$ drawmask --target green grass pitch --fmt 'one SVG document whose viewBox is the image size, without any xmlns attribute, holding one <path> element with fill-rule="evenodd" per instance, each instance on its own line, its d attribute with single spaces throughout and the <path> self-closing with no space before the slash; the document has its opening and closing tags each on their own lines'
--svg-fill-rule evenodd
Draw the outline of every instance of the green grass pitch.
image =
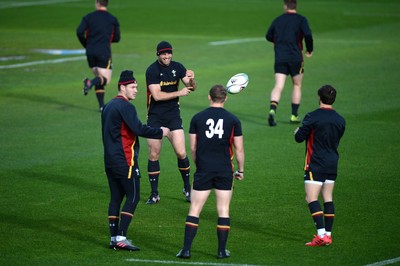
<svg viewBox="0 0 400 266">
<path fill-rule="evenodd" d="M 180 100 L 185 130 L 194 114 L 208 106 L 207 95 L 209 88 L 216 83 L 225 84 L 231 75 L 246 72 L 250 78 L 249 86 L 239 95 L 230 95 L 225 107 L 241 119 L 245 137 L 246 179 L 236 183 L 231 209 L 231 231 L 228 244 L 232 257 L 221 262 L 215 258 L 217 245 L 215 198 L 211 196 L 201 215 L 199 230 L 193 244 L 192 259 L 184 263 L 258 265 L 366 265 L 378 262 L 400 263 L 400 196 L 399 191 L 400 109 L 399 2 L 386 0 L 337 0 L 331 1 L 299 0 L 298 12 L 308 17 L 314 36 L 315 53 L 311 59 L 306 58 L 301 116 L 318 107 L 316 91 L 323 84 L 331 84 L 339 91 L 335 107 L 347 120 L 347 129 L 341 143 L 338 181 L 334 194 L 336 213 L 332 246 L 319 248 L 305 247 L 304 243 L 310 240 L 315 231 L 304 197 L 303 177 L 304 144 L 296 144 L 293 138 L 294 125 L 289 125 L 291 84 L 289 79 L 284 90 L 277 115 L 278 127 L 270 128 L 267 124 L 269 95 L 273 85 L 273 46 L 263 38 L 271 20 L 283 12 L 283 1 L 261 0 L 164 0 L 134 1 L 110 0 L 109 11 L 120 18 L 122 41 L 113 45 L 114 76 L 106 94 L 107 101 L 116 95 L 119 72 L 132 68 L 139 83 L 139 94 L 134 103 L 143 122 L 146 110 L 145 70 L 155 59 L 155 45 L 162 40 L 169 40 L 174 48 L 174 59 L 195 71 L 199 90 Z M 100 126 L 100 116 L 93 91 L 84 98 L 82 91 L 82 79 L 91 74 L 83 55 L 53 55 L 38 53 L 36 49 L 82 49 L 74 33 L 83 15 L 94 9 L 94 1 L 74 0 L 49 1 L 21 0 L 2 0 L 0 4 L 0 237 L 0 265 L 156 265 L 182 262 L 174 257 L 182 245 L 185 219 L 189 207 L 181 194 L 182 184 L 172 146 L 166 140 L 161 156 L 160 205 L 146 206 L 145 201 L 150 190 L 147 175 L 147 149 L 145 139 L 141 139 L 140 165 L 142 173 L 142 197 L 127 235 L 143 250 L 135 253 L 107 249 L 109 238 L 107 215 L 109 192 L 104 170 Z"/>
</svg>

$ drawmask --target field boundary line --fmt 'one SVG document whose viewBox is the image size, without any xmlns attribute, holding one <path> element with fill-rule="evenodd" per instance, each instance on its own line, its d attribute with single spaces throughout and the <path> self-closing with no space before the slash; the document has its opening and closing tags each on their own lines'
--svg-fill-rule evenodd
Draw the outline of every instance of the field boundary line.
<svg viewBox="0 0 400 266">
<path fill-rule="evenodd" d="M 239 264 L 221 263 L 201 262 L 186 262 L 188 261 L 182 262 L 177 261 L 157 260 L 137 259 L 126 259 L 126 261 L 131 262 L 153 263 L 158 264 L 170 264 L 193 265 L 198 265 L 217 266 L 263 266 L 263 265 L 243 264 Z"/>
<path fill-rule="evenodd" d="M 210 42 L 207 44 L 214 46 L 222 45 L 235 44 L 251 42 L 257 42 L 265 40 L 264 38 L 244 38 L 242 39 L 235 39 L 220 41 L 216 41 Z"/>
<path fill-rule="evenodd" d="M 82 0 L 48 0 L 46 1 L 38 1 L 32 2 L 8 3 L 0 3 L 0 9 L 14 8 L 23 7 L 33 6 L 42 5 L 46 5 L 63 3 L 74 2 L 78 2 Z"/>
<path fill-rule="evenodd" d="M 400 261 L 400 257 L 397 257 L 397 258 L 381 261 L 371 264 L 363 265 L 366 266 L 381 266 L 386 265 L 393 264 Z"/>
<path fill-rule="evenodd" d="M 82 60 L 86 59 L 86 56 L 81 56 L 77 57 L 73 57 L 56 59 L 46 60 L 35 61 L 23 63 L 8 65 L 0 65 L 0 69 L 8 69 L 24 67 L 36 65 L 45 64 L 51 64 L 62 63 L 71 61 L 75 61 Z"/>
</svg>

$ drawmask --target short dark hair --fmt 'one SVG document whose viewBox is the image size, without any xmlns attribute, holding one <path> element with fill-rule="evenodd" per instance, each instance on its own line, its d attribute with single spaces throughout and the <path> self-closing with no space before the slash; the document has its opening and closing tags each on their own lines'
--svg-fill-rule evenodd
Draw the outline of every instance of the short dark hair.
<svg viewBox="0 0 400 266">
<path fill-rule="evenodd" d="M 224 86 L 220 84 L 216 84 L 218 85 L 215 85 L 210 89 L 209 94 L 211 98 L 212 101 L 215 102 L 223 103 L 226 100 L 227 92 Z"/>
<path fill-rule="evenodd" d="M 108 0 L 96 0 L 97 2 L 98 3 L 102 6 L 107 7 L 108 5 Z"/>
<path fill-rule="evenodd" d="M 297 0 L 284 0 L 284 4 L 286 5 L 288 9 L 295 10 L 297 7 Z"/>
<path fill-rule="evenodd" d="M 336 90 L 330 85 L 323 85 L 318 91 L 318 96 L 319 96 L 322 103 L 325 104 L 331 105 L 335 102 L 336 96 Z"/>
</svg>

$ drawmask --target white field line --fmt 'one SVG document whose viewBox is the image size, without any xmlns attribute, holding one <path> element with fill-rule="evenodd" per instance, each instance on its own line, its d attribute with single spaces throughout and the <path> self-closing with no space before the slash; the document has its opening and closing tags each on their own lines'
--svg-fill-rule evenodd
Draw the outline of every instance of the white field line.
<svg viewBox="0 0 400 266">
<path fill-rule="evenodd" d="M 209 42 L 208 44 L 213 46 L 224 45 L 231 44 L 235 44 L 251 42 L 266 41 L 265 38 L 245 38 L 241 39 L 236 39 L 220 41 Z"/>
<path fill-rule="evenodd" d="M 233 264 L 217 263 L 197 262 L 189 262 L 185 261 L 185 262 L 174 261 L 156 260 L 136 259 L 126 259 L 126 261 L 131 262 L 151 263 L 154 264 L 171 264 L 178 265 L 176 264 L 187 265 L 197 265 L 216 266 L 259 266 L 261 265 L 243 264 Z"/>
<path fill-rule="evenodd" d="M 85 54 L 86 50 L 84 49 L 74 49 L 70 50 L 62 49 L 35 49 L 31 51 L 47 54 L 52 55 L 72 55 Z"/>
<path fill-rule="evenodd" d="M 46 60 L 36 61 L 24 63 L 9 65 L 4 65 L 0 66 L 0 69 L 8 69 L 24 67 L 36 65 L 45 64 L 49 64 L 62 63 L 71 61 L 75 61 L 82 60 L 86 59 L 86 56 L 80 56 L 78 57 L 74 57 L 58 59 Z"/>
<path fill-rule="evenodd" d="M 400 257 L 398 257 L 396 258 L 387 260 L 378 262 L 372 264 L 364 265 L 367 266 L 382 266 L 397 263 L 395 262 L 400 262 Z"/>
<path fill-rule="evenodd" d="M 61 3 L 74 2 L 78 2 L 82 0 L 49 0 L 47 1 L 43 1 L 25 2 L 19 2 L 5 3 L 0 3 L 0 9 L 14 8 L 31 6 L 46 5 L 56 4 Z"/>
<path fill-rule="evenodd" d="M 316 42 L 328 43 L 349 44 L 358 44 L 362 45 L 375 44 L 379 44 L 383 42 L 380 40 L 353 40 L 347 39 L 349 40 L 339 39 L 317 39 L 313 41 Z M 259 42 L 261 41 L 266 42 L 268 41 L 264 38 L 245 38 L 241 39 L 233 39 L 229 40 L 217 41 L 209 42 L 208 44 L 212 46 L 228 45 L 232 44 L 236 44 L 254 42 Z"/>
</svg>

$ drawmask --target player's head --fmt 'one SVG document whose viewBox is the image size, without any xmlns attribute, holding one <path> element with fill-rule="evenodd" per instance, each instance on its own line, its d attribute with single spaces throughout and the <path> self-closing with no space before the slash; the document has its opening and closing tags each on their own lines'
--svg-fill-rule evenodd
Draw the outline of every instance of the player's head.
<svg viewBox="0 0 400 266">
<path fill-rule="evenodd" d="M 167 53 L 171 54 L 173 53 L 172 50 L 172 46 L 169 42 L 165 41 L 161 41 L 157 46 L 156 51 L 157 56 L 162 55 L 160 54 Z"/>
<path fill-rule="evenodd" d="M 284 5 L 285 5 L 287 9 L 291 10 L 295 10 L 297 7 L 297 0 L 284 0 Z"/>
<path fill-rule="evenodd" d="M 227 97 L 227 93 L 226 89 L 223 85 L 217 84 L 212 87 L 209 92 L 209 96 L 212 102 L 219 103 L 223 103 L 225 102 Z"/>
<path fill-rule="evenodd" d="M 108 0 L 96 0 L 96 3 L 100 5 L 100 6 L 107 7 L 108 5 Z"/>
<path fill-rule="evenodd" d="M 336 90 L 330 85 L 323 85 L 318 91 L 318 95 L 320 99 L 320 101 L 324 104 L 331 105 L 335 102 L 336 96 Z"/>
<path fill-rule="evenodd" d="M 127 87 L 129 86 L 130 88 L 132 87 L 136 88 L 137 86 L 137 82 L 134 76 L 133 75 L 133 71 L 129 70 L 125 70 L 121 72 L 120 77 L 118 83 L 118 90 L 120 93 L 122 86 Z M 130 85 L 133 84 L 135 85 Z"/>
</svg>

